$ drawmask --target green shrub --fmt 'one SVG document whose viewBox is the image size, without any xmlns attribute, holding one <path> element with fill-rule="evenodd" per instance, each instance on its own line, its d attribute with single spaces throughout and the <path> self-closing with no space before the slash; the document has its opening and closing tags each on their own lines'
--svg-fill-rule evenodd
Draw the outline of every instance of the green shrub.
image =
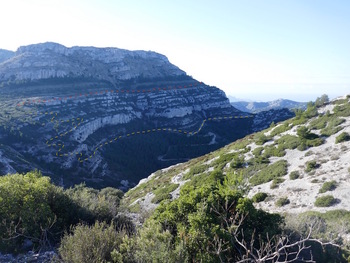
<svg viewBox="0 0 350 263">
<path fill-rule="evenodd" d="M 339 116 L 346 117 L 350 116 L 350 103 L 345 103 L 347 104 L 340 105 L 336 105 L 334 108 L 334 112 L 336 116 Z"/>
<path fill-rule="evenodd" d="M 309 148 L 307 146 L 305 142 L 306 141 L 300 141 L 302 142 L 298 145 L 297 149 L 300 151 L 303 151 Z"/>
<path fill-rule="evenodd" d="M 57 187 L 50 183 L 50 178 L 42 176 L 40 172 L 34 171 L 24 175 L 16 174 L 4 176 L 0 176 L 0 216 L 1 220 L 0 227 L 0 250 L 4 252 L 10 252 L 14 253 L 21 252 L 20 249 L 24 240 L 29 238 L 33 243 L 35 249 L 47 245 L 49 242 L 54 244 L 59 241 L 60 234 L 72 224 L 78 223 L 79 219 L 76 211 L 80 208 L 65 192 L 62 188 Z"/>
<path fill-rule="evenodd" d="M 326 115 L 324 115 L 317 118 L 316 118 L 310 122 L 309 127 L 309 128 L 313 130 L 318 130 L 323 129 L 327 126 L 328 120 L 329 122 L 330 117 Z"/>
<path fill-rule="evenodd" d="M 296 136 L 290 135 L 288 134 L 281 137 L 281 138 L 277 140 L 278 145 L 283 149 L 296 149 L 300 143 L 300 139 Z"/>
<path fill-rule="evenodd" d="M 195 175 L 200 174 L 204 172 L 208 169 L 208 165 L 196 165 L 191 167 L 188 173 L 187 173 L 183 176 L 183 180 L 187 180 L 192 178 Z"/>
<path fill-rule="evenodd" d="M 66 190 L 66 194 L 80 207 L 75 212 L 80 220 L 90 224 L 95 222 L 95 220 L 106 221 L 110 222 L 117 213 L 117 208 L 123 195 L 123 191 L 113 188 L 109 187 L 101 190 L 101 191 L 91 188 L 85 186 L 85 184 L 80 184 Z"/>
<path fill-rule="evenodd" d="M 324 183 L 319 191 L 319 193 L 324 193 L 328 191 L 332 191 L 332 190 L 336 189 L 337 185 L 336 181 L 332 180 L 333 181 L 326 182 Z"/>
<path fill-rule="evenodd" d="M 309 160 L 306 164 L 305 172 L 309 173 L 310 172 L 313 170 L 317 169 L 320 165 L 314 160 L 310 161 Z"/>
<path fill-rule="evenodd" d="M 314 203 L 316 207 L 327 207 L 331 206 L 336 203 L 336 199 L 331 195 L 326 195 L 324 196 L 318 197 L 315 202 L 316 203 Z"/>
<path fill-rule="evenodd" d="M 250 182 L 253 185 L 258 185 L 263 183 L 267 183 L 275 178 L 283 176 L 287 174 L 287 161 L 283 160 L 281 160 L 264 168 L 253 176 L 251 177 Z"/>
<path fill-rule="evenodd" d="M 77 263 L 86 262 L 112 262 L 112 257 L 111 253 L 122 241 L 122 237 L 115 229 L 113 223 L 109 226 L 105 223 L 96 222 L 92 227 L 80 224 L 72 229 L 72 234 L 65 234 L 58 249 L 60 255 L 65 262 Z M 114 251 L 114 257 L 116 257 L 116 251 Z"/>
<path fill-rule="evenodd" d="M 322 145 L 324 142 L 325 141 L 321 138 L 314 138 L 316 139 L 307 140 L 305 141 L 306 145 L 306 146 L 311 147 L 316 147 Z"/>
<path fill-rule="evenodd" d="M 242 168 L 244 164 L 244 156 L 236 155 L 235 155 L 231 163 L 230 162 L 230 167 L 235 169 L 240 168 Z"/>
<path fill-rule="evenodd" d="M 275 204 L 277 207 L 281 207 L 286 205 L 290 203 L 290 200 L 286 197 L 281 197 L 283 198 L 279 198 L 275 203 Z"/>
<path fill-rule="evenodd" d="M 270 184 L 270 189 L 274 189 L 279 187 L 279 184 L 285 181 L 285 179 L 281 178 L 274 178 L 272 181 L 271 186 Z"/>
<path fill-rule="evenodd" d="M 304 156 L 306 156 L 304 157 L 310 156 L 314 154 L 314 152 L 310 150 L 311 151 L 306 152 Z"/>
<path fill-rule="evenodd" d="M 255 138 L 255 143 L 258 145 L 262 145 L 268 141 L 269 141 L 269 139 L 264 133 L 260 133 L 256 135 Z"/>
<path fill-rule="evenodd" d="M 276 148 L 274 145 L 270 145 L 270 146 L 265 147 L 265 150 L 263 156 L 264 156 L 268 158 L 272 156 L 278 157 L 282 157 L 285 156 L 286 152 L 285 152 L 284 148 L 279 145 Z"/>
<path fill-rule="evenodd" d="M 341 134 L 336 137 L 336 141 L 334 142 L 339 143 L 346 141 L 349 141 L 350 139 L 350 135 L 346 132 L 342 132 Z"/>
<path fill-rule="evenodd" d="M 298 128 L 297 131 L 297 135 L 302 139 L 308 139 L 308 138 L 310 134 L 310 132 L 308 128 L 304 126 L 302 126 Z"/>
<path fill-rule="evenodd" d="M 288 124 L 290 123 L 286 123 L 282 124 L 276 127 L 270 132 L 270 136 L 272 136 L 272 137 L 282 133 L 283 132 L 284 132 L 292 128 L 293 127 Z"/>
<path fill-rule="evenodd" d="M 300 177 L 300 173 L 297 171 L 292 171 L 289 175 L 290 180 L 294 180 L 299 178 Z"/>
<path fill-rule="evenodd" d="M 177 189 L 179 185 L 180 184 L 176 184 L 170 183 L 162 187 L 157 189 L 153 192 L 155 196 L 152 200 L 151 202 L 154 203 L 159 203 L 164 200 L 169 199 L 171 199 L 171 195 L 170 193 Z"/>
<path fill-rule="evenodd" d="M 344 128 L 338 125 L 343 124 L 341 123 L 345 122 L 345 119 L 337 117 L 333 117 L 328 123 L 327 127 L 321 130 L 321 135 L 326 136 L 330 136 L 338 132 Z"/>
<path fill-rule="evenodd" d="M 264 149 L 263 147 L 258 147 L 256 148 L 252 151 L 252 152 L 255 157 L 257 157 L 261 156 L 262 153 Z"/>
<path fill-rule="evenodd" d="M 50 178 L 42 176 L 39 172 L 35 171 L 23 175 L 17 174 L 4 176 L 0 177 L 0 250 L 14 253 L 21 252 L 20 249 L 24 240 L 29 238 L 33 243 L 33 249 L 39 249 L 49 244 L 57 244 L 61 236 L 71 225 L 75 225 L 80 221 L 92 223 L 99 218 L 110 222 L 117 213 L 118 207 L 123 194 L 120 190 L 112 188 L 106 188 L 100 191 L 88 188 L 82 185 L 65 190 L 50 183 Z"/>
<path fill-rule="evenodd" d="M 258 203 L 264 201 L 268 195 L 269 194 L 262 192 L 258 192 L 260 193 L 256 193 L 252 198 L 252 200 L 254 203 Z"/>
</svg>

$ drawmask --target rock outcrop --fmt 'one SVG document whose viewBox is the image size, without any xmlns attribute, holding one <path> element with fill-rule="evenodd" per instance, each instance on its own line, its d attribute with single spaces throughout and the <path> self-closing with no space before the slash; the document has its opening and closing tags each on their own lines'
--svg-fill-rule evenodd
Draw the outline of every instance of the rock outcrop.
<svg viewBox="0 0 350 263">
<path fill-rule="evenodd" d="M 14 55 L 10 52 L 0 52 L 0 81 L 28 81 L 52 78 L 85 77 L 94 78 L 107 81 L 114 83 L 120 80 L 128 80 L 134 78 L 160 78 L 164 77 L 185 75 L 185 72 L 170 63 L 165 56 L 151 51 L 131 51 L 115 48 L 76 47 L 68 48 L 59 44 L 49 42 L 45 43 L 19 47 Z"/>
</svg>

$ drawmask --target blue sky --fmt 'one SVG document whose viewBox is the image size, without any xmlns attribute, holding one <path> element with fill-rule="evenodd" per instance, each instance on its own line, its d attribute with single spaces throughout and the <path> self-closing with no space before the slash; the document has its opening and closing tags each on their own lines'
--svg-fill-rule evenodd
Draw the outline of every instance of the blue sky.
<svg viewBox="0 0 350 263">
<path fill-rule="evenodd" d="M 116 0 L 70 0 L 20 0 L 4 1 L 0 0 L 0 13 L 1 35 L 0 48 L 15 50 L 22 45 L 50 41 L 57 42 L 67 46 L 79 45 L 105 47 L 109 46 L 135 50 L 152 50 L 166 55 L 170 61 L 198 80 L 223 89 L 227 95 L 253 100 L 272 100 L 280 97 L 304 101 L 312 100 L 324 93 L 333 97 L 350 93 L 350 0 L 239 0 L 176 0 L 130 0 L 126 1 Z"/>
</svg>

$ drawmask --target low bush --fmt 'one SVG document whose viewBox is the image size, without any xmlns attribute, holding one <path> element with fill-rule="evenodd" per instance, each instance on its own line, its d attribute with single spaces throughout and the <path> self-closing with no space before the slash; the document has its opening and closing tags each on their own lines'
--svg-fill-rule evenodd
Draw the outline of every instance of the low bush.
<svg viewBox="0 0 350 263">
<path fill-rule="evenodd" d="M 345 103 L 347 104 L 339 105 L 335 106 L 334 109 L 334 113 L 338 116 L 346 117 L 350 116 L 350 103 Z"/>
<path fill-rule="evenodd" d="M 253 176 L 251 177 L 250 182 L 252 185 L 258 185 L 263 183 L 267 183 L 275 178 L 283 176 L 287 174 L 287 166 L 288 164 L 286 160 L 280 160 L 271 165 L 267 166 Z"/>
<path fill-rule="evenodd" d="M 316 169 L 320 166 L 315 160 L 311 160 L 313 161 L 308 161 L 306 164 L 305 172 L 309 173 L 310 172 Z"/>
<path fill-rule="evenodd" d="M 345 122 L 345 119 L 337 117 L 333 117 L 328 123 L 327 127 L 321 130 L 321 135 L 324 136 L 330 136 L 338 132 L 344 128 L 338 125 L 343 124 L 341 123 Z"/>
<path fill-rule="evenodd" d="M 277 207 L 281 207 L 286 205 L 290 203 L 290 200 L 286 197 L 281 197 L 283 198 L 279 198 L 275 203 L 275 204 Z"/>
<path fill-rule="evenodd" d="M 151 202 L 154 203 L 159 203 L 164 200 L 169 199 L 171 199 L 171 195 L 170 193 L 177 189 L 179 185 L 180 184 L 174 184 L 170 183 L 165 186 L 161 188 L 159 188 L 154 191 L 153 192 L 155 196 L 152 200 Z"/>
<path fill-rule="evenodd" d="M 260 133 L 256 135 L 255 138 L 255 143 L 258 145 L 262 145 L 268 141 L 270 140 L 264 133 Z"/>
<path fill-rule="evenodd" d="M 286 152 L 285 152 L 284 148 L 279 145 L 277 145 L 277 148 L 275 145 L 271 145 L 266 147 L 265 146 L 265 150 L 263 156 L 267 157 L 268 158 L 272 156 L 278 157 L 282 157 L 285 156 Z"/>
<path fill-rule="evenodd" d="M 258 147 L 256 148 L 252 151 L 252 152 L 255 157 L 257 157 L 261 156 L 262 153 L 264 149 L 263 147 Z"/>
<path fill-rule="evenodd" d="M 316 118 L 310 122 L 309 127 L 309 128 L 313 130 L 318 130 L 323 129 L 327 126 L 328 120 L 329 122 L 330 117 L 326 115 L 324 115 L 317 118 Z"/>
<path fill-rule="evenodd" d="M 336 141 L 334 142 L 339 143 L 346 141 L 349 141 L 350 140 L 350 136 L 349 133 L 345 132 L 342 132 L 341 134 L 336 137 Z"/>
<path fill-rule="evenodd" d="M 270 184 L 270 189 L 274 189 L 279 187 L 279 184 L 285 181 L 285 179 L 281 178 L 274 178 L 272 181 L 271 186 Z"/>
<path fill-rule="evenodd" d="M 333 181 L 326 182 L 324 183 L 319 191 L 319 193 L 324 193 L 328 191 L 332 191 L 332 190 L 336 189 L 337 185 L 336 181 L 332 180 Z"/>
<path fill-rule="evenodd" d="M 72 234 L 65 234 L 61 241 L 59 249 L 59 254 L 65 262 L 77 263 L 86 262 L 111 262 L 115 262 L 118 257 L 116 251 L 112 252 L 118 245 L 122 243 L 122 237 L 115 229 L 113 223 L 109 226 L 105 223 L 96 222 L 92 227 L 80 224 L 72 229 Z"/>
<path fill-rule="evenodd" d="M 268 194 L 263 192 L 260 192 L 256 194 L 252 197 L 252 201 L 255 203 L 258 203 L 263 201 L 267 198 Z"/>
<path fill-rule="evenodd" d="M 291 125 L 290 127 L 288 123 L 284 123 L 286 124 L 282 124 L 276 127 L 270 132 L 270 136 L 275 136 L 290 129 L 291 129 Z"/>
<path fill-rule="evenodd" d="M 281 138 L 277 140 L 278 145 L 282 148 L 285 149 L 296 149 L 300 143 L 300 139 L 296 136 L 290 135 L 288 134 L 281 137 Z"/>
<path fill-rule="evenodd" d="M 324 196 L 318 197 L 315 202 L 316 203 L 314 203 L 316 207 L 327 207 L 331 206 L 336 203 L 336 199 L 331 195 L 326 195 Z"/>
<path fill-rule="evenodd" d="M 289 175 L 290 180 L 294 180 L 299 178 L 300 177 L 300 173 L 297 171 L 292 171 Z"/>
<path fill-rule="evenodd" d="M 236 154 L 230 164 L 230 167 L 235 169 L 242 168 L 244 164 L 244 156 L 241 156 L 237 154 L 237 156 Z"/>
<path fill-rule="evenodd" d="M 305 141 L 306 145 L 306 146 L 311 147 L 316 147 L 322 145 L 324 143 L 324 139 L 322 138 L 314 138 L 316 139 L 307 140 Z"/>
</svg>

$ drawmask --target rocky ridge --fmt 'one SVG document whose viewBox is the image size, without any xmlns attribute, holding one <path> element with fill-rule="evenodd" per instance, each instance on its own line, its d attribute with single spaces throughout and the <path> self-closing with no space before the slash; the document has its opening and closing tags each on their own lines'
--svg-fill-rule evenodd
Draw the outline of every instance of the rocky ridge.
<svg viewBox="0 0 350 263">
<path fill-rule="evenodd" d="M 40 169 L 45 175 L 50 175 L 55 182 L 66 187 L 83 181 L 94 187 L 114 186 L 126 189 L 153 171 L 207 153 L 256 130 L 267 128 L 272 121 L 277 121 L 290 117 L 293 113 L 285 111 L 263 114 L 256 116 L 241 112 L 231 106 L 224 92 L 217 88 L 207 85 L 188 76 L 181 70 L 171 64 L 165 56 L 152 52 L 123 50 L 115 48 L 75 47 L 68 48 L 56 43 L 43 43 L 21 47 L 7 59 L 0 63 L 0 143 L 3 149 L 0 161 L 0 173 L 5 174 L 10 171 L 25 172 L 31 169 Z"/>
<path fill-rule="evenodd" d="M 55 43 L 49 42 L 45 43 L 19 47 L 15 53 L 7 52 L 0 52 L 0 82 L 5 81 L 29 81 L 52 78 L 69 78 L 79 77 L 94 78 L 107 81 L 111 83 L 115 83 L 121 80 L 127 80 L 140 77 L 145 78 L 157 78 L 167 76 L 178 76 L 185 75 L 185 72 L 170 63 L 166 57 L 155 52 L 149 51 L 131 51 L 115 48 L 75 47 L 68 48 L 62 45 Z"/>
</svg>

